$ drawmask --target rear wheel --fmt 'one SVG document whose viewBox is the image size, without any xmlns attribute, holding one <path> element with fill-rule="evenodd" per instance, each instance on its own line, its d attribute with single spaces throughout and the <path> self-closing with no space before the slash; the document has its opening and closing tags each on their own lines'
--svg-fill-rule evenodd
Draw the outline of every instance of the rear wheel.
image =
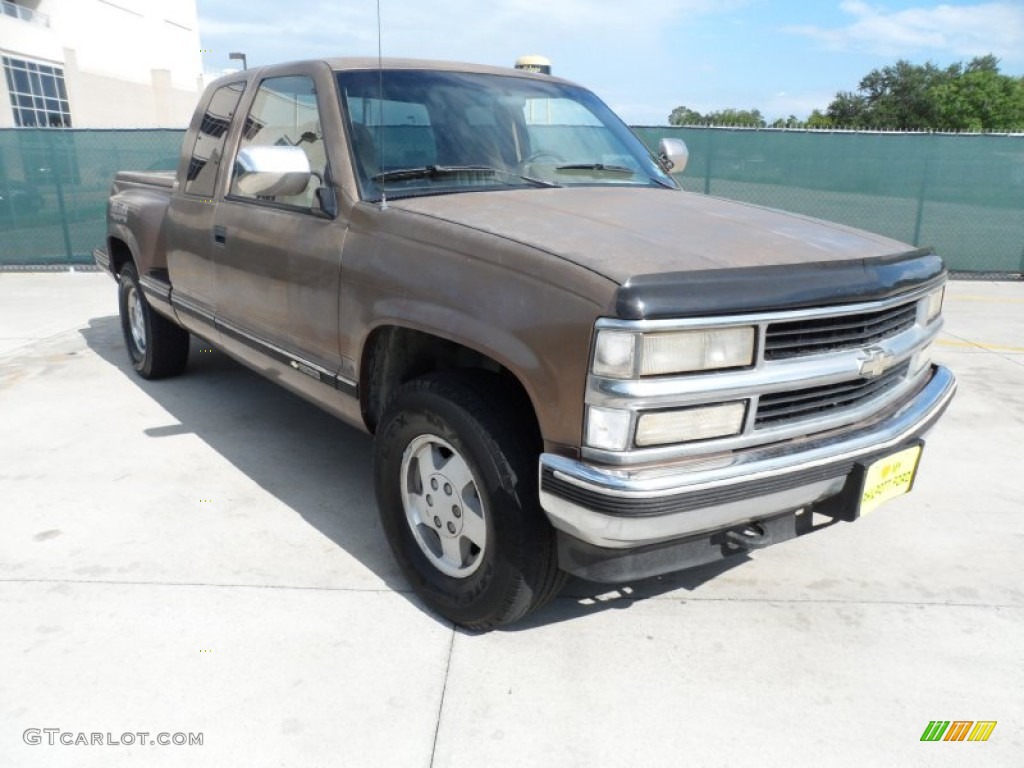
<svg viewBox="0 0 1024 768">
<path fill-rule="evenodd" d="M 499 376 L 450 372 L 430 375 L 403 385 L 388 409 L 376 434 L 374 470 L 377 497 L 382 523 L 395 557 L 416 593 L 436 612 L 456 623 L 472 629 L 489 629 L 515 621 L 550 600 L 562 585 L 565 576 L 557 567 L 555 533 L 539 507 L 537 489 L 537 446 L 520 409 L 528 406 Z"/>
<path fill-rule="evenodd" d="M 187 365 L 189 346 L 189 333 L 168 319 L 152 310 L 141 288 L 136 267 L 130 261 L 121 269 L 119 284 L 119 306 L 122 330 L 133 368 L 144 378 L 155 379 L 173 376 L 181 373 Z"/>
</svg>

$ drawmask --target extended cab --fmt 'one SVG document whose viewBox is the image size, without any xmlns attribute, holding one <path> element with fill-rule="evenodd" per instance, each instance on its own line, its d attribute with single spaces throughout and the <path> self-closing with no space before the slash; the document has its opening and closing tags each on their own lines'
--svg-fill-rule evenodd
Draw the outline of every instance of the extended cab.
<svg viewBox="0 0 1024 768">
<path fill-rule="evenodd" d="M 596 581 L 619 582 L 673 571 L 779 542 L 837 520 L 852 520 L 911 488 L 926 434 L 954 396 L 954 376 L 930 361 L 929 349 L 940 330 L 945 269 L 938 256 L 877 235 L 807 218 L 681 191 L 674 177 L 685 161 L 685 146 L 668 139 L 655 155 L 591 92 L 555 77 L 494 68 L 422 61 L 337 59 L 280 65 L 228 75 L 209 85 L 190 124 L 176 174 L 119 172 L 109 201 L 107 242 L 94 259 L 117 279 L 124 338 L 135 369 L 147 379 L 175 375 L 186 367 L 191 333 L 375 437 L 374 478 L 381 520 L 396 558 L 417 593 L 438 613 L 467 627 L 488 628 L 516 620 L 554 596 L 567 572 Z"/>
</svg>

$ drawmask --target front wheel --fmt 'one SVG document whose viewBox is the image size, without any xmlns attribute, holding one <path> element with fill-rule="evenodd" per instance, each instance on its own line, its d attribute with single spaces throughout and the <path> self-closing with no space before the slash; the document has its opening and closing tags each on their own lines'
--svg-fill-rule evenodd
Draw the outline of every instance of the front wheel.
<svg viewBox="0 0 1024 768">
<path fill-rule="evenodd" d="M 153 311 L 142 291 L 137 270 L 134 264 L 129 262 L 121 269 L 119 279 L 119 306 L 122 331 L 133 367 L 144 379 L 156 379 L 176 375 L 182 372 L 187 364 L 189 349 L 189 333 L 168 319 Z"/>
<path fill-rule="evenodd" d="M 485 630 L 515 621 L 548 601 L 559 590 L 565 576 L 557 567 L 555 534 L 539 507 L 537 488 L 537 447 L 518 410 L 529 405 L 497 375 L 452 372 L 427 376 L 403 385 L 386 413 L 376 434 L 374 467 L 376 491 L 382 523 L 396 559 L 417 594 L 432 609 L 453 622 L 472 629 Z"/>
</svg>

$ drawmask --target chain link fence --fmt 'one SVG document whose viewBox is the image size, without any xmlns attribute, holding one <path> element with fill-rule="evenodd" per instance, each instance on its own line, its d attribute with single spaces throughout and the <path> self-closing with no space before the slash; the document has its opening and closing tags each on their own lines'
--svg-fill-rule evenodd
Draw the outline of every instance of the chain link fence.
<svg viewBox="0 0 1024 768">
<path fill-rule="evenodd" d="M 687 190 L 783 209 L 863 228 L 916 245 L 935 247 L 953 271 L 1019 277 L 1024 271 L 1024 136 L 911 134 L 693 127 L 638 127 L 635 132 L 654 150 L 662 137 L 678 137 L 687 141 L 691 159 L 681 181 Z M 174 170 L 184 133 L 179 130 L 68 130 L 0 129 L 0 266 L 90 263 L 92 250 L 105 237 L 105 205 L 113 174 L 120 169 Z"/>
<path fill-rule="evenodd" d="M 893 133 L 687 127 L 642 127 L 633 129 L 654 150 L 662 137 L 683 138 L 691 154 L 682 182 L 685 189 L 808 215 L 876 232 L 920 247 L 931 246 L 944 258 L 950 271 L 1020 277 L 1024 271 L 1024 135 Z"/>
<path fill-rule="evenodd" d="M 92 263 L 91 250 L 104 242 L 106 228 L 106 203 L 114 174 L 119 170 L 172 170 L 176 168 L 184 131 L 179 130 L 2 129 L 0 133 L 0 265 L 38 265 Z"/>
</svg>

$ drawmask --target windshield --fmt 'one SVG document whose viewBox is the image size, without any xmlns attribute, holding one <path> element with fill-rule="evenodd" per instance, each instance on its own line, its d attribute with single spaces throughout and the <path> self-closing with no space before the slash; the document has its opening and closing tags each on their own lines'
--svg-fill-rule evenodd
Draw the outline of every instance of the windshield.
<svg viewBox="0 0 1024 768">
<path fill-rule="evenodd" d="M 391 198 L 513 188 L 574 186 L 583 185 L 677 187 L 628 128 L 591 92 L 572 85 L 523 77 L 425 70 L 341 71 L 337 77 L 351 139 L 353 158 L 364 199 L 380 201 L 382 191 Z"/>
</svg>

